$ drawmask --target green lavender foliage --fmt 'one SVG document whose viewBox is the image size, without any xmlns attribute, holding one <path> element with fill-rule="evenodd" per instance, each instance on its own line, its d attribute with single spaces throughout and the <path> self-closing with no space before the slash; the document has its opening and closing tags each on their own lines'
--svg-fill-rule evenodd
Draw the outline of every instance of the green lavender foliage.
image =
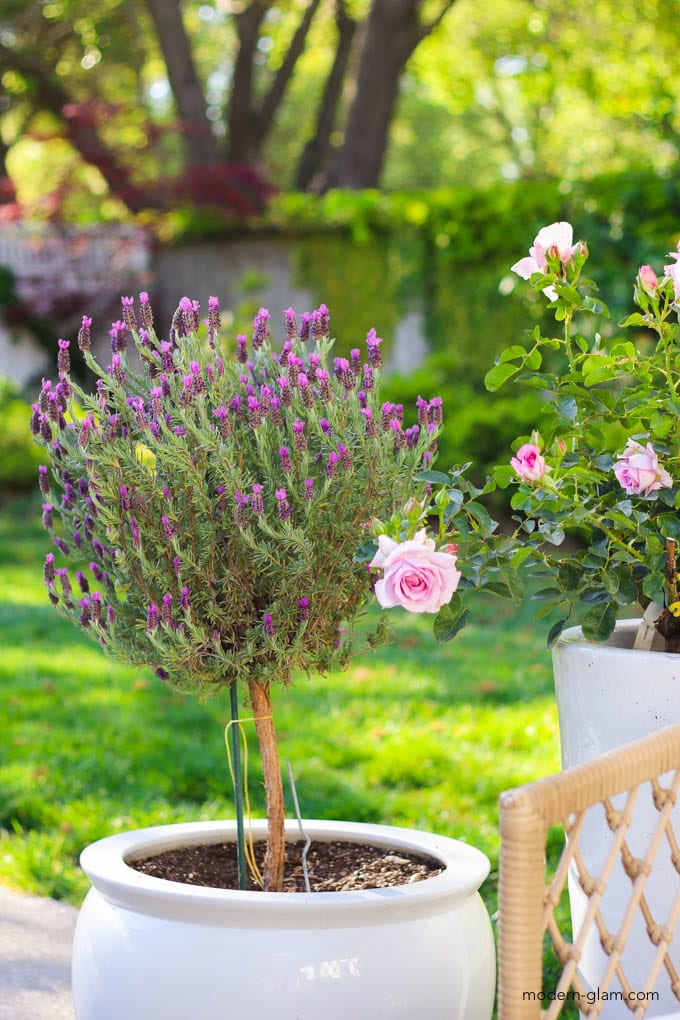
<svg viewBox="0 0 680 1020">
<path fill-rule="evenodd" d="M 60 384 L 34 408 L 34 432 L 50 463 L 42 481 L 45 525 L 57 541 L 63 561 L 48 553 L 44 572 L 50 599 L 60 613 L 81 627 L 113 657 L 135 664 L 150 664 L 176 689 L 205 695 L 236 681 L 289 681 L 294 669 L 322 673 L 345 663 L 355 651 L 354 621 L 372 594 L 370 571 L 354 556 L 373 517 L 388 517 L 425 486 L 413 482 L 436 441 L 437 426 L 405 435 L 381 410 L 379 366 L 372 370 L 376 386 L 360 397 L 361 374 L 335 374 L 328 361 L 333 342 L 317 330 L 317 340 L 292 339 L 292 352 L 310 381 L 308 388 L 276 381 L 282 376 L 292 377 L 269 341 L 265 318 L 244 362 L 226 354 L 214 329 L 220 315 L 213 305 L 208 338 L 195 310 L 175 315 L 167 345 L 154 333 L 149 305 L 143 306 L 148 329 L 138 328 L 128 309 L 128 329 L 117 336 L 132 338 L 143 367 L 136 371 L 125 349 L 114 354 L 110 368 L 102 368 L 89 349 L 89 337 L 80 335 L 86 363 L 97 378 L 96 393 L 85 393 L 70 377 L 68 352 L 60 354 Z M 387 638 L 387 618 L 382 616 L 368 643 L 374 645 Z M 329 369 L 327 384 L 316 378 L 315 357 Z M 264 512 L 256 512 L 252 485 L 261 485 Z M 265 409 L 248 409 L 248 395 L 258 395 Z M 304 421 L 304 442 L 296 441 L 293 424 Z M 282 400 L 275 414 L 263 394 Z M 289 451 L 290 466 L 280 452 L 283 446 Z M 284 404 L 283 387 L 290 393 L 289 407 Z"/>
</svg>

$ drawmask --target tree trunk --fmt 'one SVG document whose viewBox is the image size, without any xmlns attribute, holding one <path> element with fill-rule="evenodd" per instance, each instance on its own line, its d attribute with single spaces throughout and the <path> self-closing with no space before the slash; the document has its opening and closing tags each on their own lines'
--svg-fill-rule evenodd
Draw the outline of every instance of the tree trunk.
<svg viewBox="0 0 680 1020">
<path fill-rule="evenodd" d="M 188 163 L 202 165 L 219 162 L 218 147 L 206 114 L 207 108 L 201 84 L 196 71 L 181 14 L 179 0 L 146 0 L 152 17 L 165 62 L 170 84 L 186 137 L 186 148 Z"/>
<path fill-rule="evenodd" d="M 357 79 L 356 92 L 348 118 L 344 142 L 328 175 L 325 187 L 367 188 L 379 186 L 388 140 L 388 133 L 398 95 L 399 82 L 405 66 L 414 49 L 440 22 L 456 0 L 445 0 L 434 20 L 423 24 L 419 17 L 424 0 L 373 0 L 366 25 L 366 32 Z"/>
<path fill-rule="evenodd" d="M 272 706 L 269 685 L 252 682 L 249 686 L 249 691 L 260 749 L 264 780 L 268 828 L 267 845 L 263 875 L 265 891 L 277 892 L 282 890 L 283 882 L 285 851 L 285 811 L 281 773 L 276 734 L 272 713 Z"/>
<path fill-rule="evenodd" d="M 330 153 L 330 139 L 333 130 L 357 26 L 357 22 L 348 15 L 345 6 L 344 0 L 338 0 L 336 18 L 338 33 L 338 41 L 332 66 L 326 82 L 317 118 L 316 129 L 313 136 L 305 145 L 298 167 L 295 186 L 299 191 L 316 190 L 316 183 L 322 175 Z"/>
<path fill-rule="evenodd" d="M 258 133 L 254 111 L 253 94 L 254 61 L 261 22 L 269 5 L 263 0 L 253 0 L 250 5 L 234 16 L 239 43 L 234 69 L 230 98 L 227 114 L 227 157 L 229 161 L 251 163 L 256 162 L 259 155 Z"/>
</svg>

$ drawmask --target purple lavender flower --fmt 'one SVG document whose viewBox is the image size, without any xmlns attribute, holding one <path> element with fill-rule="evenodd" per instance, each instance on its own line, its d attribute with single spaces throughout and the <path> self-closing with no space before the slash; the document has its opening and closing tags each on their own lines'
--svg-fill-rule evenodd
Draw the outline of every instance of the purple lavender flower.
<svg viewBox="0 0 680 1020">
<path fill-rule="evenodd" d="M 92 319 L 89 317 L 84 315 L 82 318 L 82 323 L 78 335 L 77 341 L 80 350 L 84 352 L 90 350 L 91 346 L 91 334 L 90 330 L 92 323 Z"/>
<path fill-rule="evenodd" d="M 149 301 L 149 294 L 143 290 L 139 295 L 141 317 L 144 327 L 148 330 L 153 327 L 153 313 Z"/>
<path fill-rule="evenodd" d="M 345 470 L 350 470 L 352 467 L 352 461 L 350 456 L 344 444 L 338 444 L 337 453 L 338 451 L 342 465 Z"/>
<path fill-rule="evenodd" d="M 323 302 L 319 307 L 318 311 L 320 315 L 322 334 L 323 338 L 330 335 L 330 313 L 328 308 Z"/>
<path fill-rule="evenodd" d="M 52 515 L 53 507 L 50 503 L 46 502 L 42 504 L 42 524 L 45 529 L 50 531 L 53 527 L 53 519 Z"/>
<path fill-rule="evenodd" d="M 268 613 L 264 613 L 263 620 L 263 627 L 265 635 L 271 638 L 274 637 L 275 632 L 275 628 L 273 622 L 272 616 Z"/>
<path fill-rule="evenodd" d="M 40 465 L 38 469 L 39 475 L 39 487 L 41 492 L 44 496 L 48 496 L 50 492 L 50 485 L 47 466 Z"/>
<path fill-rule="evenodd" d="M 134 515 L 130 515 L 130 527 L 133 545 L 134 549 L 139 549 L 140 545 L 140 530 L 136 519 Z"/>
<path fill-rule="evenodd" d="M 172 523 L 167 515 L 162 515 L 161 520 L 165 536 L 169 542 L 175 535 L 175 530 Z"/>
<path fill-rule="evenodd" d="M 260 348 L 265 340 L 269 337 L 269 328 L 268 321 L 270 318 L 270 312 L 265 308 L 260 308 L 254 321 L 253 330 L 253 349 L 256 350 Z"/>
<path fill-rule="evenodd" d="M 108 369 L 109 373 L 115 380 L 117 384 L 121 387 L 125 385 L 125 374 L 120 354 L 117 352 L 112 355 L 112 362 Z"/>
<path fill-rule="evenodd" d="M 152 632 L 156 630 L 159 624 L 159 612 L 156 604 L 152 602 L 147 608 L 147 631 Z"/>
<path fill-rule="evenodd" d="M 264 503 L 262 495 L 264 487 L 262 484 L 257 483 L 253 483 L 252 488 L 251 508 L 254 515 L 257 516 L 261 516 L 264 512 Z"/>
<path fill-rule="evenodd" d="M 329 453 L 326 470 L 326 474 L 328 478 L 332 478 L 336 476 L 337 472 L 337 466 L 341 459 L 339 453 L 332 451 Z"/>
<path fill-rule="evenodd" d="M 48 586 L 53 584 L 55 579 L 55 567 L 54 569 L 55 558 L 53 553 L 47 553 L 45 557 L 45 561 L 43 569 L 43 575 L 45 583 Z"/>
<path fill-rule="evenodd" d="M 394 446 L 395 450 L 403 449 L 406 445 L 406 439 L 401 427 L 401 423 L 398 419 L 394 418 L 389 421 L 389 429 L 393 432 L 394 438 Z"/>
<path fill-rule="evenodd" d="M 442 424 L 443 420 L 443 401 L 441 397 L 435 397 L 430 400 L 429 404 L 430 422 L 438 426 Z"/>
<path fill-rule="evenodd" d="M 281 353 L 279 357 L 278 362 L 282 368 L 287 368 L 292 348 L 292 344 L 291 340 L 287 339 L 283 342 Z"/>
<path fill-rule="evenodd" d="M 299 611 L 299 616 L 300 622 L 306 622 L 309 618 L 309 599 L 304 596 L 299 599 L 298 603 Z"/>
<path fill-rule="evenodd" d="M 287 497 L 287 492 L 285 488 L 275 490 L 275 495 L 278 505 L 277 509 L 279 518 L 283 521 L 288 520 L 291 515 L 291 509 Z"/>
<path fill-rule="evenodd" d="M 292 469 L 292 464 L 289 451 L 287 447 L 281 446 L 279 450 L 279 454 L 280 456 L 282 469 L 285 474 L 289 474 Z"/>
<path fill-rule="evenodd" d="M 247 336 L 244 334 L 239 334 L 236 339 L 237 341 L 237 350 L 236 359 L 239 364 L 244 364 L 248 361 L 247 350 Z"/>
<path fill-rule="evenodd" d="M 305 341 L 309 340 L 312 321 L 312 313 L 303 313 L 301 317 L 300 336 L 300 340 Z"/>
<path fill-rule="evenodd" d="M 293 398 L 289 380 L 285 377 L 281 376 L 276 380 L 280 388 L 281 398 L 281 402 L 283 406 L 288 407 L 292 406 Z"/>
<path fill-rule="evenodd" d="M 247 507 L 250 497 L 240 491 L 236 491 L 234 495 L 235 504 L 234 513 L 234 521 L 237 527 L 244 528 L 248 526 Z"/>
<path fill-rule="evenodd" d="M 185 613 L 190 607 L 190 592 L 189 587 L 183 586 L 181 590 L 180 599 L 180 606 Z"/>
<path fill-rule="evenodd" d="M 110 626 L 115 622 L 116 616 L 115 611 L 113 606 L 109 604 L 106 608 L 107 608 L 107 619 Z"/>
<path fill-rule="evenodd" d="M 272 396 L 270 399 L 270 407 L 271 421 L 275 427 L 280 428 L 283 426 L 283 416 L 281 410 L 281 400 L 276 396 Z"/>
<path fill-rule="evenodd" d="M 91 619 L 91 601 L 89 596 L 85 596 L 79 603 L 81 609 L 80 618 L 80 624 L 85 628 L 89 626 Z"/>
<path fill-rule="evenodd" d="M 219 407 L 213 409 L 212 412 L 213 416 L 218 420 L 220 433 L 223 439 L 227 439 L 231 435 L 232 429 L 231 423 L 228 417 L 228 412 L 224 405 L 220 405 Z"/>
<path fill-rule="evenodd" d="M 307 441 L 304 432 L 306 425 L 305 421 L 295 418 L 292 425 L 295 447 L 297 451 L 305 451 L 307 448 Z"/>
<path fill-rule="evenodd" d="M 91 598 L 92 619 L 97 624 L 101 623 L 102 609 L 101 596 L 100 592 L 97 591 L 92 593 Z"/>
<path fill-rule="evenodd" d="M 324 434 L 329 436 L 332 435 L 332 428 L 328 420 L 324 418 L 319 418 L 319 425 L 322 430 Z"/>
<path fill-rule="evenodd" d="M 363 365 L 363 387 L 366 392 L 372 392 L 375 388 L 375 383 L 373 367 L 367 363 Z"/>
<path fill-rule="evenodd" d="M 111 341 L 111 350 L 114 355 L 125 350 L 126 346 L 126 323 L 120 320 L 113 322 L 109 334 Z"/>
<path fill-rule="evenodd" d="M 178 556 L 173 557 L 173 569 L 176 575 L 179 576 L 180 572 L 181 563 L 179 555 Z"/>
<path fill-rule="evenodd" d="M 134 301 L 133 297 L 128 297 L 122 296 L 121 301 L 122 305 L 124 322 L 128 329 L 132 330 L 136 330 L 138 325 L 134 307 Z"/>
<path fill-rule="evenodd" d="M 166 341 L 162 341 L 160 345 L 162 368 L 164 372 L 171 373 L 175 372 L 175 366 L 173 357 L 174 345 L 170 342 Z"/>
<path fill-rule="evenodd" d="M 41 414 L 39 418 L 39 433 L 44 442 L 48 443 L 52 441 L 53 435 L 51 427 L 47 415 Z"/>
<path fill-rule="evenodd" d="M 39 404 L 35 403 L 32 406 L 32 411 L 30 419 L 30 431 L 32 435 L 37 436 L 40 432 L 40 424 L 41 416 Z"/>
<path fill-rule="evenodd" d="M 429 419 L 429 403 L 419 395 L 416 401 L 417 415 L 417 419 L 420 426 L 423 427 L 427 426 Z"/>
<path fill-rule="evenodd" d="M 210 296 L 208 300 L 208 317 L 207 322 L 210 345 L 214 346 L 215 333 L 219 331 L 221 327 L 221 319 L 219 301 L 216 296 Z"/>
<path fill-rule="evenodd" d="M 295 339 L 297 335 L 297 327 L 296 314 L 293 308 L 291 307 L 284 310 L 285 326 L 285 333 L 287 340 L 291 341 Z"/>
<path fill-rule="evenodd" d="M 60 568 L 55 571 L 55 575 L 59 577 L 63 594 L 65 598 L 69 598 L 72 594 L 72 590 L 69 578 L 68 577 L 68 572 L 66 568 Z"/>
<path fill-rule="evenodd" d="M 173 601 L 172 594 L 166 593 L 163 597 L 163 602 L 161 612 L 161 620 L 168 625 L 172 626 L 172 603 Z"/>
<path fill-rule="evenodd" d="M 82 571 L 78 570 L 76 573 L 76 579 L 79 586 L 84 595 L 89 592 L 89 583 L 86 577 Z"/>
<path fill-rule="evenodd" d="M 78 530 L 74 530 L 72 534 L 74 545 L 76 549 L 80 549 L 82 545 L 82 538 L 81 534 Z"/>
<path fill-rule="evenodd" d="M 312 500 L 313 496 L 314 484 L 314 480 L 310 478 L 306 479 L 304 484 L 305 488 L 304 496 L 306 501 Z"/>
<path fill-rule="evenodd" d="M 249 396 L 247 400 L 249 412 L 249 423 L 252 428 L 257 428 L 261 426 L 263 419 L 260 401 L 254 396 Z"/>
<path fill-rule="evenodd" d="M 68 545 L 64 540 L 59 537 L 55 537 L 53 540 L 53 544 L 63 555 L 68 556 L 70 552 L 70 549 Z"/>
<path fill-rule="evenodd" d="M 330 384 L 328 371 L 324 369 L 316 369 L 316 380 L 318 384 L 320 397 L 324 401 L 329 403 L 332 399 L 332 392 Z"/>
<path fill-rule="evenodd" d="M 298 385 L 303 405 L 309 409 L 313 408 L 315 403 L 313 391 L 309 384 L 309 380 L 306 374 L 301 371 L 298 378 Z"/>
<path fill-rule="evenodd" d="M 293 354 L 289 354 L 287 369 L 289 382 L 294 386 L 298 386 L 300 371 L 303 366 L 304 368 L 304 363 L 303 359 Z"/>
<path fill-rule="evenodd" d="M 68 374 L 70 370 L 70 357 L 69 353 L 70 341 L 61 339 L 58 339 L 58 369 L 60 373 Z"/>
<path fill-rule="evenodd" d="M 371 329 L 366 336 L 366 343 L 369 362 L 373 368 L 381 367 L 382 361 L 379 347 L 382 342 L 382 338 L 377 337 L 375 329 Z"/>
</svg>

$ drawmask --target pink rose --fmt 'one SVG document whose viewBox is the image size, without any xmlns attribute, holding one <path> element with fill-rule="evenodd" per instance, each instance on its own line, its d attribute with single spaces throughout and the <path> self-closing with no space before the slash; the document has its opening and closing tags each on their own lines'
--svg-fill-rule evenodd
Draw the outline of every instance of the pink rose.
<svg viewBox="0 0 680 1020">
<path fill-rule="evenodd" d="M 644 447 L 636 441 L 629 439 L 625 448 L 615 464 L 613 469 L 617 479 L 628 495 L 639 495 L 648 496 L 659 489 L 672 487 L 673 482 L 669 473 L 659 465 L 657 455 L 650 443 Z"/>
<path fill-rule="evenodd" d="M 551 248 L 559 257 L 562 265 L 568 264 L 579 249 L 579 244 L 573 245 L 573 227 L 567 222 L 559 221 L 542 228 L 537 235 L 530 250 L 529 256 L 520 260 L 512 266 L 511 270 L 524 279 L 529 279 L 531 275 L 538 272 L 545 273 L 547 269 L 547 261 L 546 254 Z M 553 287 L 544 288 L 544 293 L 552 300 L 557 299 L 557 293 Z"/>
<path fill-rule="evenodd" d="M 522 445 L 517 451 L 516 455 L 509 462 L 517 474 L 522 480 L 530 482 L 537 482 L 542 479 L 547 469 L 545 460 L 541 454 L 539 449 L 535 444 L 528 443 Z"/>
<path fill-rule="evenodd" d="M 382 608 L 389 608 L 399 605 L 410 612 L 419 613 L 436 613 L 443 606 L 449 603 L 458 585 L 461 575 L 456 566 L 456 556 L 448 552 L 436 552 L 434 541 L 426 537 L 426 532 L 424 528 L 411 539 L 400 543 L 385 535 L 379 536 L 379 550 L 369 566 L 384 570 L 383 577 L 376 583 L 375 590 L 376 597 Z"/>
<path fill-rule="evenodd" d="M 646 293 L 652 296 L 657 292 L 659 283 L 658 278 L 651 266 L 644 265 L 639 268 L 638 277 L 639 285 Z"/>
</svg>

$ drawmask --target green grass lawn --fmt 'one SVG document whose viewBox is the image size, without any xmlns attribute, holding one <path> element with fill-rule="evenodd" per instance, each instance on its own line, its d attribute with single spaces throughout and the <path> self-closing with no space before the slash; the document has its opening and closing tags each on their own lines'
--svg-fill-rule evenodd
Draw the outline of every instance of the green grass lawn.
<svg viewBox="0 0 680 1020">
<path fill-rule="evenodd" d="M 8 500 L 0 508 L 0 722 L 0 883 L 80 904 L 88 884 L 78 867 L 78 854 L 86 843 L 121 829 L 182 820 L 234 817 L 223 731 L 229 715 L 227 693 L 205 703 L 171 693 L 152 674 L 108 661 L 98 646 L 57 615 L 48 602 L 42 580 L 42 563 L 51 543 L 40 527 L 39 500 Z M 519 612 L 498 600 L 479 600 L 475 619 L 451 645 L 437 646 L 431 635 L 431 622 L 393 610 L 398 633 L 393 645 L 361 656 L 347 671 L 320 678 L 297 677 L 292 688 L 275 692 L 275 707 L 282 757 L 292 761 L 303 816 L 389 823 L 433 830 L 478 845 L 492 860 L 492 874 L 483 891 L 490 910 L 495 910 L 498 850 L 497 803 L 499 792 L 559 768 L 558 735 L 545 624 L 533 624 L 530 608 Z M 254 815 L 262 815 L 264 806 L 253 730 L 250 734 L 250 791 Z"/>
</svg>

